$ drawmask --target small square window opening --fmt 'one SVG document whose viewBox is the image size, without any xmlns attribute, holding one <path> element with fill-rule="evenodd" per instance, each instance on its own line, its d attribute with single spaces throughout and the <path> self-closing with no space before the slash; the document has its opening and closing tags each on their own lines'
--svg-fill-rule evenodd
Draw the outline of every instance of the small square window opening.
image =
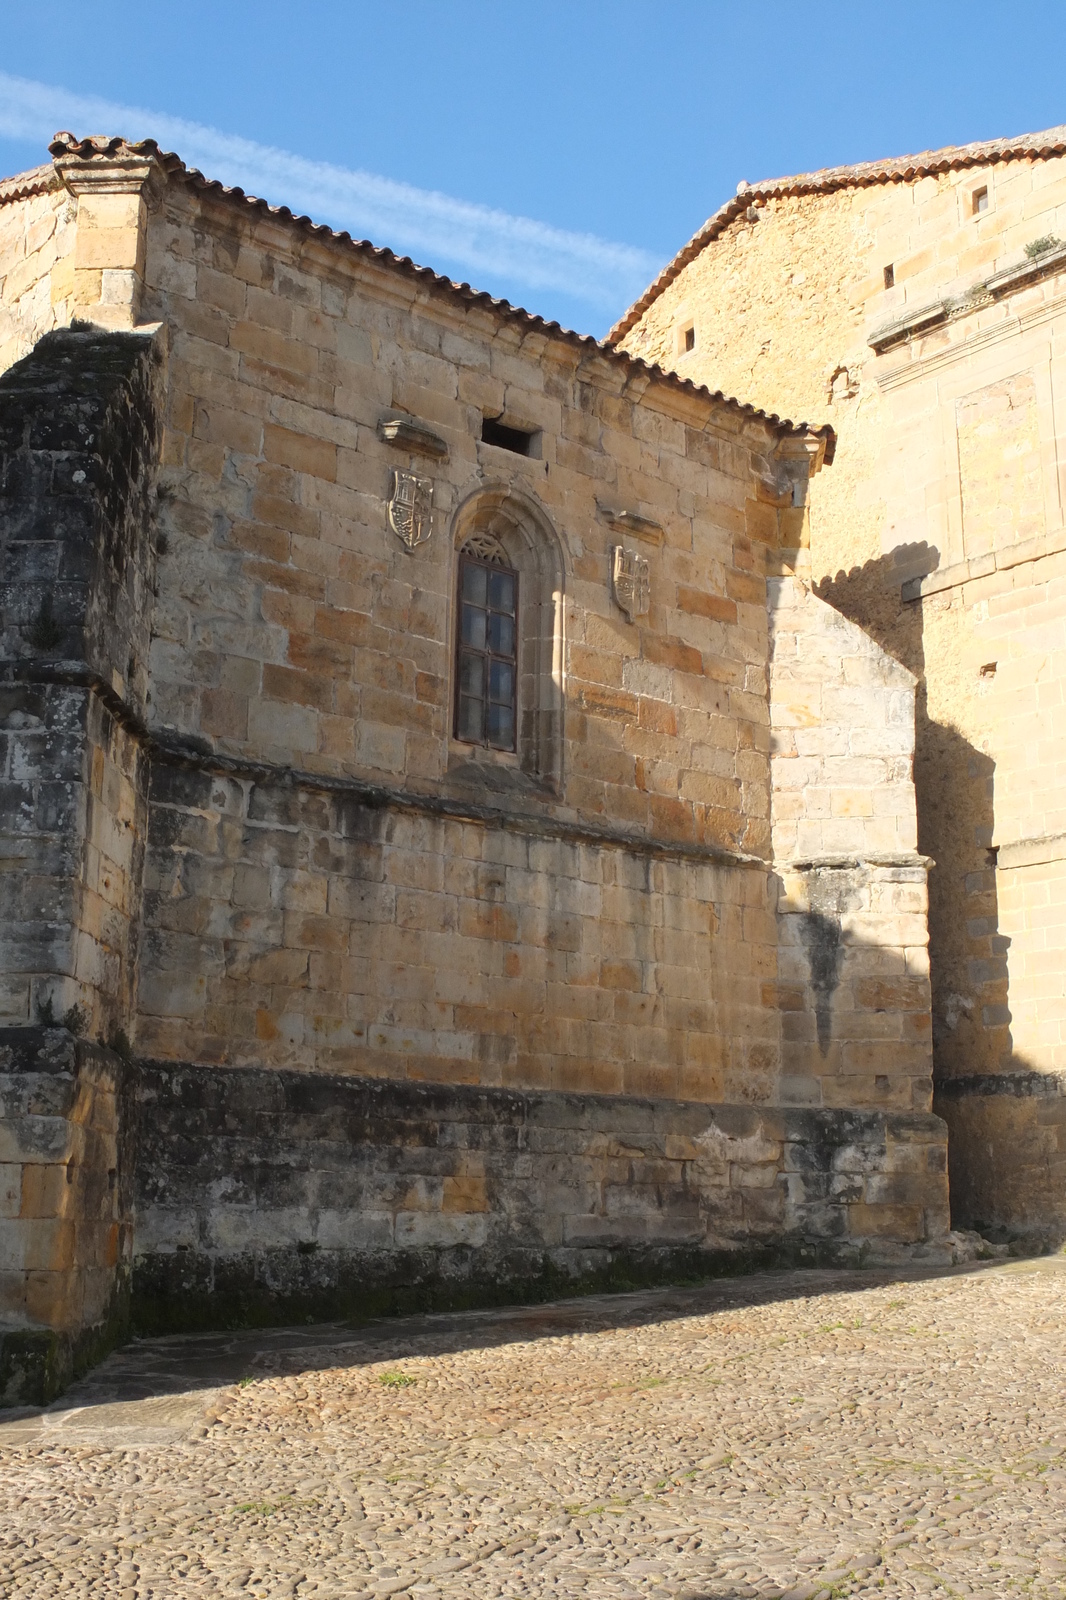
<svg viewBox="0 0 1066 1600">
<path fill-rule="evenodd" d="M 482 421 L 481 437 L 484 442 L 520 455 L 529 457 L 533 452 L 532 448 L 534 433 L 506 425 L 499 420 L 485 416 Z"/>
<path fill-rule="evenodd" d="M 989 204 L 989 196 L 987 187 L 981 187 L 974 191 L 972 197 L 972 213 L 976 215 L 987 212 Z"/>
<path fill-rule="evenodd" d="M 686 353 L 694 350 L 696 343 L 696 338 L 694 326 L 689 326 L 684 330 L 683 337 L 683 348 Z"/>
<path fill-rule="evenodd" d="M 883 272 L 884 285 L 885 289 L 889 289 L 893 287 L 895 282 L 894 271 L 894 264 L 889 264 L 884 267 Z"/>
</svg>

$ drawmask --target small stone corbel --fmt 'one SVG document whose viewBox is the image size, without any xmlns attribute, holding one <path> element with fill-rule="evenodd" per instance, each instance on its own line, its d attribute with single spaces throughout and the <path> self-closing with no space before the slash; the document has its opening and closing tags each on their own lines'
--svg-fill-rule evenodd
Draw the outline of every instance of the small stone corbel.
<svg viewBox="0 0 1066 1600">
<path fill-rule="evenodd" d="M 632 511 L 614 509 L 598 503 L 597 508 L 599 512 L 613 529 L 620 533 L 632 536 L 655 545 L 662 545 L 664 532 L 661 524 L 653 519 Z"/>
<path fill-rule="evenodd" d="M 824 427 L 784 435 L 779 438 L 772 452 L 755 458 L 755 473 L 758 498 L 779 508 L 800 507 L 806 505 L 809 480 L 830 460 L 836 439 L 832 428 Z"/>
<path fill-rule="evenodd" d="M 410 452 L 421 454 L 434 459 L 443 460 L 448 456 L 448 446 L 445 440 L 423 423 L 413 417 L 383 417 L 378 424 L 378 433 L 383 442 L 395 445 Z"/>
</svg>

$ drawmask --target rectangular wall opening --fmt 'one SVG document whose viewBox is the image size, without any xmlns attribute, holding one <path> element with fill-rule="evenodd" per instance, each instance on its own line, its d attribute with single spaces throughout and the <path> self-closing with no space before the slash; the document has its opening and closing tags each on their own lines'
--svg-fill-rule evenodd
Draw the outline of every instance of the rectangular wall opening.
<svg viewBox="0 0 1066 1600">
<path fill-rule="evenodd" d="M 535 433 L 506 425 L 498 420 L 485 416 L 482 420 L 481 438 L 483 442 L 527 457 L 534 454 L 533 443 L 536 437 Z"/>
</svg>

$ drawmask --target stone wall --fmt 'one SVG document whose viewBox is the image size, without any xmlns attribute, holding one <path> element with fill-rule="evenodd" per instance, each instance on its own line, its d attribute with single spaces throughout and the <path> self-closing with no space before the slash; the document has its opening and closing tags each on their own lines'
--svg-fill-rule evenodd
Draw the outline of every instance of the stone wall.
<svg viewBox="0 0 1066 1600">
<path fill-rule="evenodd" d="M 773 789 L 773 856 L 777 863 L 845 858 L 863 861 L 913 859 L 917 848 L 917 826 L 911 764 L 914 747 L 915 677 L 870 637 L 794 577 L 770 580 L 769 603 L 772 639 L 770 701 Z"/>
<path fill-rule="evenodd" d="M 772 743 L 774 864 L 780 885 L 777 1003 L 782 1012 L 782 1071 L 790 1099 L 803 1103 L 929 1111 L 932 1072 L 926 878 L 927 862 L 918 852 L 913 774 L 915 678 L 869 637 L 794 578 L 771 580 L 772 659 L 770 704 Z"/>
<path fill-rule="evenodd" d="M 959 1215 L 994 1228 L 1018 1227 L 1052 1236 L 1066 1227 L 1066 1011 L 1062 981 L 1066 928 L 1066 818 L 1062 796 L 1063 675 L 1066 668 L 1066 554 L 1058 553 L 988 574 L 922 600 L 925 609 L 959 596 L 948 614 L 958 621 L 965 648 L 963 659 L 973 690 L 973 714 L 985 731 L 979 777 L 985 792 L 983 814 L 973 840 L 974 872 L 965 885 L 971 912 L 967 927 L 969 964 L 953 992 L 955 1035 L 980 1031 L 988 1044 L 983 1051 L 944 1050 L 951 1067 L 941 1086 L 942 1111 L 959 1146 L 974 1150 L 973 1172 L 959 1170 Z"/>
<path fill-rule="evenodd" d="M 590 344 L 553 338 L 404 276 L 254 213 L 171 184 L 148 233 L 145 307 L 172 330 L 161 522 L 167 537 L 153 641 L 153 725 L 209 738 L 219 751 L 394 784 L 494 787 L 512 802 L 562 799 L 578 815 L 758 853 L 768 840 L 768 778 L 765 747 L 766 594 L 758 547 L 767 537 L 753 489 L 752 452 L 775 450 L 772 429 L 698 396 L 613 363 Z M 480 521 L 510 531 L 509 551 L 545 614 L 544 705 L 565 685 L 566 713 L 551 733 L 556 750 L 486 755 L 451 738 L 455 549 Z M 414 470 L 433 485 L 433 535 L 409 552 L 389 529 L 384 506 L 395 469 Z M 613 545 L 627 544 L 649 562 L 650 609 L 630 623 L 611 599 L 609 565 Z M 408 417 L 431 429 L 444 453 L 432 459 L 379 435 L 383 420 Z M 483 414 L 533 432 L 535 454 L 525 457 L 480 440 Z M 645 519 L 639 537 L 618 532 L 621 512 Z"/>
<path fill-rule="evenodd" d="M 335 791 L 157 767 L 153 775 L 137 1042 L 147 1057 L 561 1090 L 667 1095 L 703 1100 L 771 1098 L 776 1079 L 777 1019 L 761 990 L 775 963 L 776 929 L 765 867 L 730 863 L 694 846 L 687 855 L 648 841 L 643 847 L 534 817 L 521 828 L 487 807 L 440 817 L 429 806 L 376 804 L 356 789 Z"/>
<path fill-rule="evenodd" d="M 8 860 L 6 917 L 0 936 L 1 1016 L 11 1023 L 49 1022 L 67 1015 L 103 1039 L 130 1027 L 144 834 L 145 777 L 137 728 L 146 703 L 154 552 L 149 536 L 149 498 L 157 435 L 152 347 L 144 336 L 55 332 L 0 380 L 0 543 L 4 575 L 2 626 L 0 833 Z"/>
<path fill-rule="evenodd" d="M 0 181 L 0 373 L 29 353 L 43 335 L 70 322 L 72 311 L 74 214 L 67 195 L 50 166 L 16 179 Z"/>
<path fill-rule="evenodd" d="M 131 1124 L 126 1103 L 127 1064 L 113 1052 L 74 1037 L 67 1028 L 0 1028 L 0 1405 L 49 1401 L 77 1372 L 99 1357 L 128 1326 L 132 1241 L 129 1143 Z"/>
<path fill-rule="evenodd" d="M 158 772 L 153 784 L 151 895 L 146 907 L 138 1043 L 152 1057 L 289 1064 L 433 1079 L 701 1096 L 771 1093 L 777 1043 L 758 988 L 775 939 L 765 883 L 748 882 L 742 857 L 764 857 L 769 842 L 765 566 L 782 518 L 760 495 L 755 459 L 775 458 L 779 439 L 764 422 L 622 366 L 584 342 L 549 337 L 354 252 L 180 183 L 169 184 L 147 230 L 143 305 L 171 331 L 160 523 L 167 541 L 154 626 L 151 722 L 158 739 L 210 740 L 218 780 Z M 504 538 L 529 598 L 540 608 L 539 731 L 508 757 L 452 738 L 455 549 L 480 526 Z M 412 552 L 389 529 L 385 502 L 394 470 L 415 469 L 433 484 L 433 536 Z M 610 596 L 611 551 L 625 541 L 648 561 L 649 608 L 630 622 Z M 532 433 L 528 457 L 479 440 L 483 414 Z M 390 439 L 384 424 L 407 419 L 437 439 L 432 459 Z M 656 861 L 655 849 L 692 846 L 692 860 Z M 366 806 L 365 784 L 381 788 L 390 806 Z M 278 781 L 295 764 L 292 791 Z"/>
<path fill-rule="evenodd" d="M 10 1397 L 47 1397 L 126 1324 L 130 1234 L 118 1153 L 125 1132 L 119 1093 L 132 1024 L 147 801 L 143 723 L 153 555 L 148 535 L 150 481 L 157 443 L 151 342 L 143 336 L 56 331 L 0 379 L 0 555 L 3 567 L 0 673 L 0 848 L 3 854 L 3 924 L 0 930 L 0 1014 L 4 1023 L 0 1072 L 0 1158 L 4 1194 L 0 1241 L 0 1392 Z"/>
</svg>

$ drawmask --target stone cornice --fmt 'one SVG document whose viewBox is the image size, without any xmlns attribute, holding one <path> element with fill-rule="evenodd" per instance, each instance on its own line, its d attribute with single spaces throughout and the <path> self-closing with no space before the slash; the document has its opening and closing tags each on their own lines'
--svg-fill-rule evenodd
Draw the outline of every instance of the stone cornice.
<svg viewBox="0 0 1066 1600">
<path fill-rule="evenodd" d="M 661 523 L 638 513 L 627 510 L 615 510 L 597 503 L 597 509 L 612 529 L 621 534 L 628 535 L 657 546 L 663 544 L 664 532 Z"/>
<path fill-rule="evenodd" d="M 820 871 L 889 870 L 893 871 L 902 869 L 924 874 L 934 866 L 932 858 L 913 851 L 900 852 L 871 852 L 867 854 L 851 856 L 839 855 L 809 856 L 775 860 L 773 864 L 775 872 L 807 873 Z"/>
<path fill-rule="evenodd" d="M 878 354 L 945 322 L 969 315 L 1042 278 L 1066 270 L 1066 246 L 1060 246 L 1042 252 L 976 283 L 962 295 L 942 298 L 910 311 L 876 329 L 868 336 L 867 343 Z"/>
<path fill-rule="evenodd" d="M 97 157 L 88 161 L 73 155 L 58 157 L 54 163 L 54 169 L 63 185 L 78 198 L 91 193 L 104 194 L 139 194 L 150 188 L 161 190 L 166 180 L 164 171 L 158 159 L 151 155 L 118 154 Z"/>
<path fill-rule="evenodd" d="M 940 1080 L 934 1084 L 934 1099 L 952 1100 L 976 1096 L 1011 1096 L 1019 1098 L 1057 1098 L 1066 1095 L 1066 1074 L 1053 1072 L 1045 1073 L 1037 1071 L 1009 1071 L 983 1074 L 974 1074 Z"/>
<path fill-rule="evenodd" d="M 1006 871 L 1026 867 L 1055 863 L 1066 859 L 1066 834 L 1056 833 L 1004 843 L 996 843 L 996 865 L 999 870 Z"/>
</svg>

